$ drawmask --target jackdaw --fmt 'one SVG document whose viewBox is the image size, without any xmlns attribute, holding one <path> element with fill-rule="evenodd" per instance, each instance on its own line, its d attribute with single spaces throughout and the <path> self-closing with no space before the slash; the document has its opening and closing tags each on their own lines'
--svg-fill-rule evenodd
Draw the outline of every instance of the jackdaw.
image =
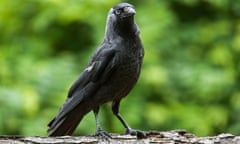
<svg viewBox="0 0 240 144">
<path fill-rule="evenodd" d="M 69 91 L 67 99 L 61 108 L 58 114 L 48 125 L 49 126 L 48 130 L 49 136 L 56 136 L 71 135 L 79 123 L 86 114 L 92 110 L 94 113 L 97 128 L 96 135 L 111 137 L 108 133 L 102 130 L 98 118 L 99 107 L 106 102 L 112 102 L 112 109 L 113 113 L 120 121 L 126 129 L 126 134 L 141 136 L 145 135 L 143 131 L 131 129 L 119 113 L 119 107 L 121 99 L 127 96 L 138 80 L 141 69 L 144 52 L 143 46 L 139 36 L 139 30 L 134 21 L 135 10 L 132 4 L 125 3 L 120 3 L 111 8 L 108 14 L 104 39 L 102 43 L 96 51 L 87 66 L 76 81 L 74 82 Z"/>
</svg>

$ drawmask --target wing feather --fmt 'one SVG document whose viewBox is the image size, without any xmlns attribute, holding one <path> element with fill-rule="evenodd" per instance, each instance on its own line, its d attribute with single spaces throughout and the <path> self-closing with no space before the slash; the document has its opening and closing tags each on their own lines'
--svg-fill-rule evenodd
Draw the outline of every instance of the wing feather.
<svg viewBox="0 0 240 144">
<path fill-rule="evenodd" d="M 69 91 L 67 100 L 66 100 L 64 104 L 61 108 L 58 115 L 52 120 L 49 124 L 50 127 L 58 125 L 58 123 L 62 121 L 66 115 L 81 103 L 85 98 L 90 97 L 95 94 L 100 87 L 103 82 L 106 81 L 109 76 L 113 71 L 114 67 L 114 61 L 115 51 L 113 50 L 104 50 L 104 49 L 100 51 L 93 57 L 93 59 L 88 66 L 81 74 L 78 79 L 74 82 Z"/>
</svg>

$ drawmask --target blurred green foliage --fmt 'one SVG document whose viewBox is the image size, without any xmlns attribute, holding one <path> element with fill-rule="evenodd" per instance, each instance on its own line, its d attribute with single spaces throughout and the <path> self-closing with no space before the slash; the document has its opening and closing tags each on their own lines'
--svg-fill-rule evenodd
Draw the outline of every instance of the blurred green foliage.
<svg viewBox="0 0 240 144">
<path fill-rule="evenodd" d="M 235 134 L 240 134 L 240 25 L 240 1 L 220 0 L 150 0 L 146 1 L 140 0 L 128 0 L 135 5 L 137 11 L 136 20 L 141 32 L 141 36 L 146 52 L 141 76 L 135 88 L 122 103 L 121 112 L 132 127 L 144 130 L 162 130 L 184 129 L 201 136 L 229 132 Z M 84 68 L 94 51 L 103 39 L 106 17 L 110 7 L 121 1 L 117 0 L 106 1 L 102 0 L 5 0 L 0 0 L 0 111 L 0 135 L 46 135 L 47 124 L 57 113 L 64 101 L 70 86 Z M 101 108 L 100 119 L 103 126 L 106 131 L 122 133 L 124 129 L 116 118 L 112 114 L 108 103 Z M 95 133 L 95 126 L 93 114 L 89 113 L 83 120 L 74 135 L 88 135 Z"/>
</svg>

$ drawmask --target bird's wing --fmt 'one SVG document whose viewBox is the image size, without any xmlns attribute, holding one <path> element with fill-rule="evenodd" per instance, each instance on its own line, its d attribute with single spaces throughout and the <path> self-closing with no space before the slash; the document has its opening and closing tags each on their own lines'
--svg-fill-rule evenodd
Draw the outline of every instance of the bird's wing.
<svg viewBox="0 0 240 144">
<path fill-rule="evenodd" d="M 84 70 L 80 76 L 74 83 L 71 87 L 68 93 L 68 98 L 72 97 L 75 91 L 80 89 L 87 85 L 90 82 L 96 82 L 100 79 L 106 79 L 113 70 L 114 66 L 113 62 L 115 53 L 115 50 L 111 49 L 109 50 L 102 50 L 93 57 L 93 59 L 85 70 Z"/>
<path fill-rule="evenodd" d="M 112 49 L 106 49 L 108 50 L 102 49 L 104 50 L 99 51 L 93 58 L 88 67 L 84 70 L 80 76 L 72 86 L 69 91 L 67 100 L 66 100 L 64 104 L 61 108 L 59 113 L 55 119 L 49 123 L 49 126 L 58 124 L 58 122 L 62 120 L 66 114 L 75 108 L 83 99 L 92 95 L 98 90 L 102 82 L 106 81 L 107 79 L 114 69 L 115 65 L 114 66 L 114 61 L 115 51 Z"/>
</svg>

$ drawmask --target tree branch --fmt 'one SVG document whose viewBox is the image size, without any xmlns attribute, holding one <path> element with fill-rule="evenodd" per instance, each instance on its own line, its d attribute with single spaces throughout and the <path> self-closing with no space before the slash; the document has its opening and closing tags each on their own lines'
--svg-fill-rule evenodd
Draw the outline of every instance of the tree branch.
<svg viewBox="0 0 240 144">
<path fill-rule="evenodd" d="M 240 144 L 240 136 L 235 136 L 231 134 L 221 134 L 216 136 L 208 137 L 197 137 L 183 130 L 174 130 L 176 131 L 161 132 L 153 131 L 147 132 L 147 136 L 144 138 L 136 138 L 135 136 L 125 135 L 120 135 L 112 134 L 113 139 L 105 139 L 101 137 L 87 136 L 72 136 L 50 137 L 41 137 L 35 136 L 31 137 L 17 136 L 0 136 L 0 143 L 4 143 L 23 144 L 30 143 L 35 144 L 33 143 L 58 144 L 63 143 L 67 144 L 78 143 L 126 143 L 130 144 L 155 143 L 162 143 L 175 144 L 173 143 L 182 144 L 212 144 L 216 143 L 221 144 Z"/>
</svg>

